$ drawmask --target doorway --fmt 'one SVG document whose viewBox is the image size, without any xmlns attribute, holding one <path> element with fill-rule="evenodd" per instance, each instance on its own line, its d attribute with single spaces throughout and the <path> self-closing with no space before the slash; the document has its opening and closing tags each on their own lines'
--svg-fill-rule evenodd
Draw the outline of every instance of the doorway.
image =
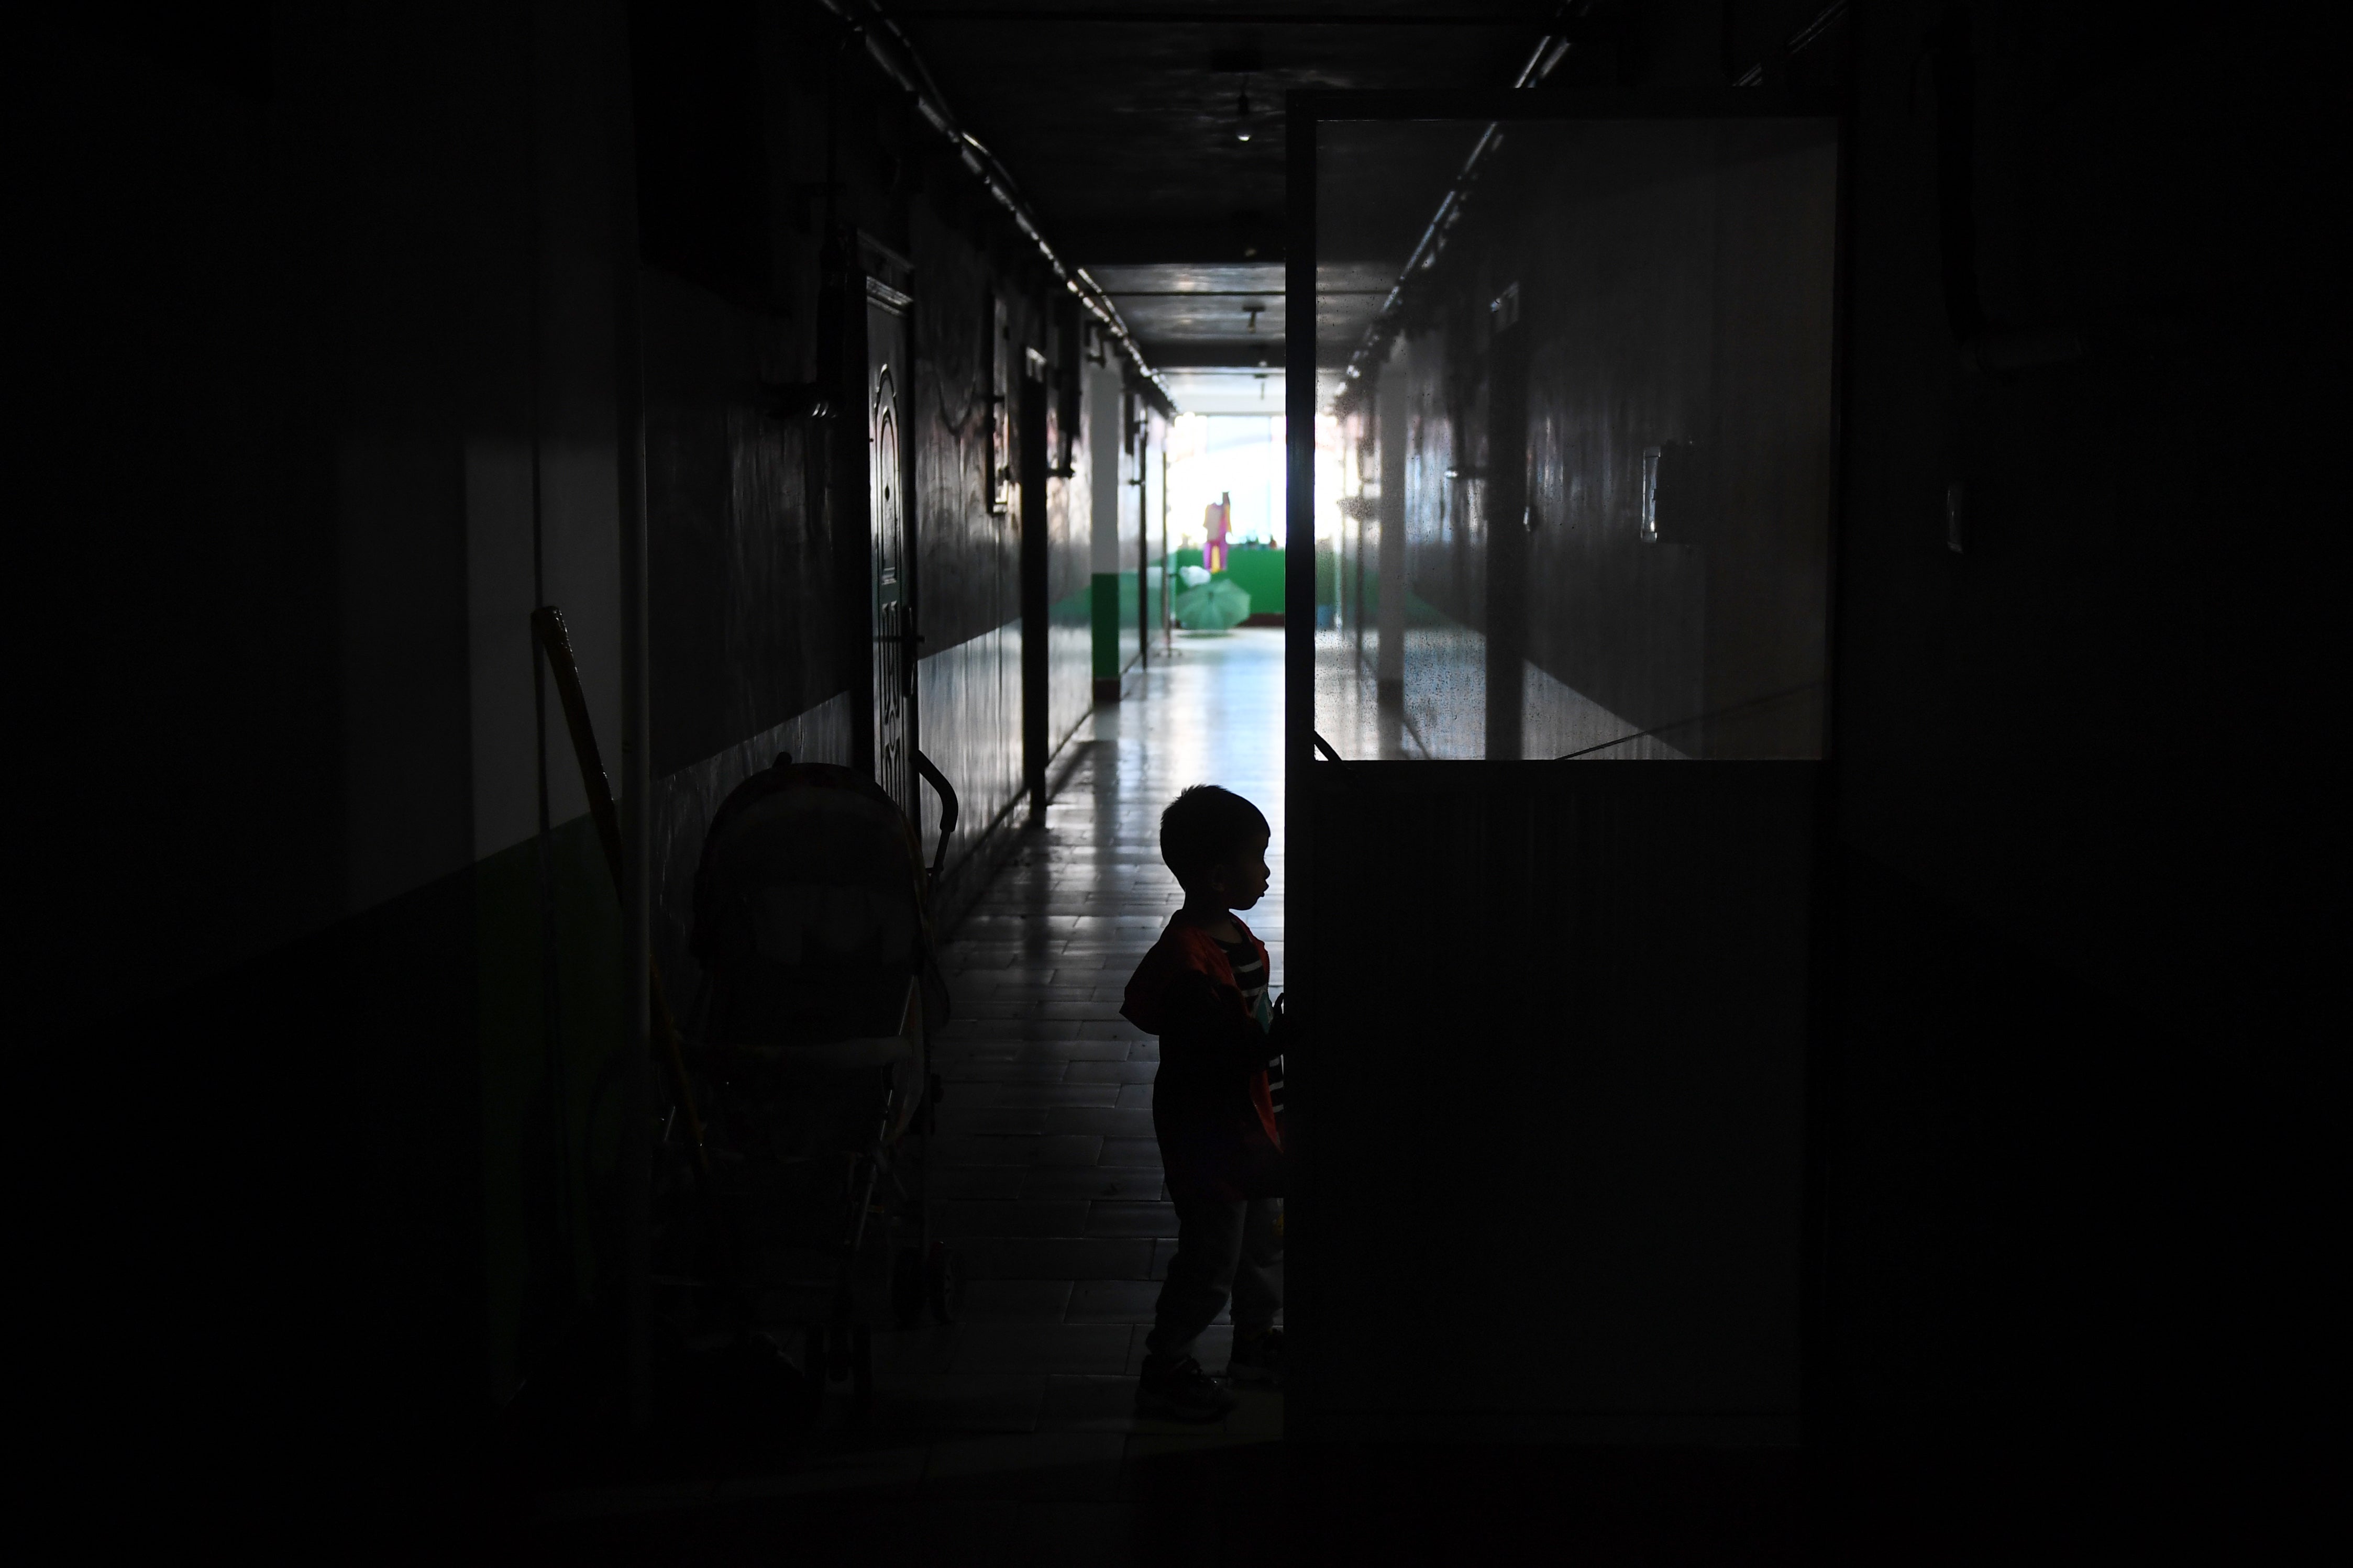
<svg viewBox="0 0 2353 1568">
<path fill-rule="evenodd" d="M 871 275 L 866 281 L 867 418 L 875 778 L 913 822 L 920 822 L 915 759 L 919 742 L 915 681 L 920 647 L 913 575 L 913 510 L 908 504 L 910 470 L 902 403 L 912 382 L 908 363 L 910 296 Z"/>
</svg>

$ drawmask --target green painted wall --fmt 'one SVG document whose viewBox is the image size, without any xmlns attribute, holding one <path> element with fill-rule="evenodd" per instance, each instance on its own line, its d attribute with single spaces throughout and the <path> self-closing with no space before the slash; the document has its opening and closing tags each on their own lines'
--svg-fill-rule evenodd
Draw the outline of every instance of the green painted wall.
<svg viewBox="0 0 2353 1568">
<path fill-rule="evenodd" d="M 1116 678 L 1135 662 L 1138 656 L 1142 600 L 1139 572 L 1124 571 L 1114 573 L 1094 573 L 1092 579 L 1092 673 L 1098 679 Z"/>
<path fill-rule="evenodd" d="M 537 844 L 498 852 L 301 939 L 92 1026 L 76 1041 L 74 1092 L 104 1110 L 146 1165 L 100 1161 L 89 1182 L 108 1237 L 84 1266 L 75 1309 L 104 1358 L 94 1376 L 119 1380 L 148 1421 L 170 1421 L 174 1405 L 236 1415 L 288 1446 L 266 1449 L 271 1477 L 292 1475 L 320 1507 L 384 1486 L 430 1498 L 477 1459 L 491 1412 L 527 1379 L 613 1384 L 596 1301 L 617 1302 L 621 934 L 616 897 L 591 826 L 584 817 L 552 833 L 546 866 L 554 920 L 543 923 Z M 148 1323 L 159 1280 L 174 1293 L 168 1335 Z M 173 1435 L 173 1463 L 201 1468 L 208 1452 Z"/>
<path fill-rule="evenodd" d="M 480 1043 L 483 1208 L 481 1219 L 489 1392 L 495 1400 L 507 1398 L 533 1371 L 596 1284 L 599 1268 L 615 1263 L 610 1205 L 596 1202 L 617 1169 L 618 1101 L 607 1072 L 621 1039 L 621 937 L 617 894 L 591 820 L 584 816 L 551 831 L 546 859 L 554 921 L 542 921 L 539 843 L 530 840 L 479 861 L 472 876 L 476 912 L 476 1029 Z M 552 984 L 543 956 L 553 945 Z"/>
</svg>

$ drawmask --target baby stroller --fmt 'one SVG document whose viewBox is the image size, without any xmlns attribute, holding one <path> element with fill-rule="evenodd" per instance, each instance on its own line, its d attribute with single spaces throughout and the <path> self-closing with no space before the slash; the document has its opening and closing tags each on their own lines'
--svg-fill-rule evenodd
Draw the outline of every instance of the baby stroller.
<svg viewBox="0 0 2353 1568">
<path fill-rule="evenodd" d="M 893 1237 L 891 1301 L 902 1324 L 953 1318 L 957 1283 L 953 1255 L 931 1237 L 923 1157 L 940 1080 L 931 1068 L 930 1037 L 946 1019 L 949 999 L 934 954 L 928 896 L 938 867 L 925 868 L 913 826 L 876 783 L 840 766 L 793 763 L 786 755 L 737 788 L 713 816 L 696 876 L 691 947 L 705 977 L 685 1031 L 687 1058 L 705 1119 L 712 1197 L 720 1215 L 721 1273 L 744 1297 L 773 1288 L 829 1284 L 828 1304 L 807 1323 L 807 1379 L 852 1380 L 861 1406 L 872 1391 L 871 1328 L 858 1310 L 856 1278 L 875 1220 Z M 943 797 L 942 854 L 956 816 L 955 794 L 927 758 L 917 766 Z"/>
</svg>

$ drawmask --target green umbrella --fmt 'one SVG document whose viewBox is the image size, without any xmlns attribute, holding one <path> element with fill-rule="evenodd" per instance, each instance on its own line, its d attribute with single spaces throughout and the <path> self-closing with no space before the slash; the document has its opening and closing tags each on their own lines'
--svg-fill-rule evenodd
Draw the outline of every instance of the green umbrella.
<svg viewBox="0 0 2353 1568">
<path fill-rule="evenodd" d="M 1189 631 L 1224 631 L 1240 624 L 1250 613 L 1250 594 L 1229 579 L 1221 577 L 1178 594 L 1174 609 L 1178 625 Z"/>
</svg>

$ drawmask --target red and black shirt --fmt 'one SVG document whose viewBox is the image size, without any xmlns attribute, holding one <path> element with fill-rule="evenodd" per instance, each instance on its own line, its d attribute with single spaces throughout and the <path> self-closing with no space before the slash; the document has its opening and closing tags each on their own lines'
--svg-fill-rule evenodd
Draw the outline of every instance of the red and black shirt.
<svg viewBox="0 0 2353 1568">
<path fill-rule="evenodd" d="M 1266 950 L 1238 919 L 1243 941 L 1222 944 L 1180 912 L 1145 959 L 1127 986 L 1122 1015 L 1161 1039 L 1161 1058 L 1154 1090 L 1154 1121 L 1172 1194 L 1210 1196 L 1229 1201 L 1282 1195 L 1281 1132 L 1269 1087 L 1266 994 L 1269 966 Z"/>
</svg>

